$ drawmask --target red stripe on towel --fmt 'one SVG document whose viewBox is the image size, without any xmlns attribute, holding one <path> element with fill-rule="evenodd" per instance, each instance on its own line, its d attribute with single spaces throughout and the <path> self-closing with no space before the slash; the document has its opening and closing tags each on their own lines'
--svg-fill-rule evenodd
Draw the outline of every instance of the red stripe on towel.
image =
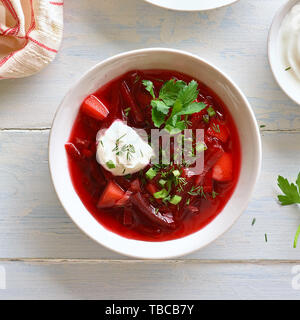
<svg viewBox="0 0 300 320">
<path fill-rule="evenodd" d="M 64 4 L 63 2 L 56 2 L 50 1 L 49 3 L 53 5 L 55 5 L 60 6 Z"/>
<path fill-rule="evenodd" d="M 5 33 L 6 35 L 11 34 L 17 34 L 19 32 L 20 26 L 20 22 L 19 17 L 18 17 L 16 12 L 10 0 L 2 0 L 3 3 L 7 8 L 10 12 L 13 17 L 16 21 L 16 26 L 12 28 L 7 29 Z"/>
<path fill-rule="evenodd" d="M 56 53 L 59 52 L 55 49 L 50 48 L 38 41 L 30 37 L 27 38 L 41 47 L 49 51 L 51 51 Z"/>
<path fill-rule="evenodd" d="M 10 54 L 1 60 L 0 61 L 0 67 L 4 65 L 14 54 L 14 52 Z"/>
</svg>

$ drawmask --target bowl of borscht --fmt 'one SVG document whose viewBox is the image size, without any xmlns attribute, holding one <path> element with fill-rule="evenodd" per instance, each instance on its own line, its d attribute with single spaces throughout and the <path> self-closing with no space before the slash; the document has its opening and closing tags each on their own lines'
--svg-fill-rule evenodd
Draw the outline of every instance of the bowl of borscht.
<svg viewBox="0 0 300 320">
<path fill-rule="evenodd" d="M 261 140 L 254 114 L 245 96 L 233 81 L 215 66 L 195 55 L 172 49 L 152 48 L 126 52 L 108 59 L 91 68 L 68 92 L 57 111 L 52 126 L 49 143 L 49 163 L 52 180 L 59 199 L 65 210 L 79 228 L 98 243 L 121 254 L 143 259 L 164 259 L 185 255 L 206 246 L 230 228 L 246 208 L 259 174 L 261 163 Z"/>
</svg>

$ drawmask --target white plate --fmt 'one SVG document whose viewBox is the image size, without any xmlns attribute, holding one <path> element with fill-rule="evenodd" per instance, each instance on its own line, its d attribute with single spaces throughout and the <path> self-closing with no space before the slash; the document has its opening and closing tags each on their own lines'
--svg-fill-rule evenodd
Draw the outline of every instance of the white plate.
<svg viewBox="0 0 300 320">
<path fill-rule="evenodd" d="M 181 11 L 198 11 L 209 10 L 229 5 L 238 1 L 240 0 L 144 0 L 147 2 L 152 4 L 163 8 Z"/>
<path fill-rule="evenodd" d="M 152 48 L 127 52 L 117 55 L 102 62 L 93 67 L 84 75 L 77 82 L 67 94 L 57 112 L 51 130 L 49 146 L 49 161 L 51 176 L 58 196 L 64 208 L 73 220 L 86 234 L 99 243 L 119 253 L 138 258 L 156 259 L 171 258 L 190 253 L 203 247 L 215 240 L 233 225 L 246 207 L 259 174 L 261 162 L 261 138 L 254 114 L 246 98 L 234 82 L 219 70 L 208 62 L 196 56 L 183 51 L 159 48 Z M 158 69 L 175 70 L 179 72 L 184 72 L 192 77 L 201 81 L 210 88 L 224 101 L 233 117 L 238 130 L 241 143 L 242 155 L 241 171 L 238 183 L 234 192 L 224 208 L 215 219 L 202 229 L 183 238 L 160 242 L 150 242 L 127 239 L 106 229 L 88 212 L 74 189 L 69 172 L 67 157 L 64 146 L 65 142 L 68 141 L 71 130 L 81 104 L 85 97 L 115 78 L 131 70 L 138 69 Z"/>
<path fill-rule="evenodd" d="M 299 0 L 290 0 L 285 3 L 279 10 L 275 16 L 273 20 L 272 24 L 270 28 L 268 42 L 268 56 L 271 69 L 276 80 L 278 84 L 281 88 L 292 100 L 298 104 L 300 104 L 300 82 L 295 81 L 295 78 L 288 72 L 284 69 L 289 66 L 284 66 L 282 61 L 279 44 L 279 40 L 280 28 L 283 20 L 290 11 L 296 4 L 300 2 Z"/>
</svg>

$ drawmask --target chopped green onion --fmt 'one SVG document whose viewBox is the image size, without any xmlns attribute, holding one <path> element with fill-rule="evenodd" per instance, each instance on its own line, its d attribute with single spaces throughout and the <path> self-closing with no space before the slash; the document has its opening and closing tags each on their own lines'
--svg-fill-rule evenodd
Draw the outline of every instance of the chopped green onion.
<svg viewBox="0 0 300 320">
<path fill-rule="evenodd" d="M 129 113 L 131 109 L 132 108 L 126 108 L 124 111 L 124 112 L 126 116 L 127 118 L 129 114 Z"/>
<path fill-rule="evenodd" d="M 173 174 L 175 177 L 179 177 L 180 175 L 180 171 L 179 170 L 175 170 L 174 169 Z"/>
<path fill-rule="evenodd" d="M 164 186 L 167 182 L 166 180 L 162 179 L 161 180 L 160 178 L 159 183 L 163 188 Z"/>
<path fill-rule="evenodd" d="M 179 204 L 182 199 L 182 197 L 177 195 L 174 195 L 169 202 L 174 205 L 175 205 Z"/>
<path fill-rule="evenodd" d="M 157 174 L 156 170 L 152 168 L 150 168 L 146 173 L 146 177 L 150 180 L 152 180 Z"/>
<path fill-rule="evenodd" d="M 107 162 L 106 163 L 107 167 L 110 169 L 116 168 L 116 167 L 113 161 L 111 160 Z"/>
<path fill-rule="evenodd" d="M 292 70 L 291 69 L 290 65 L 289 67 L 285 68 L 285 72 L 286 71 Z"/>
<path fill-rule="evenodd" d="M 209 123 L 209 115 L 203 115 L 203 120 L 205 123 Z"/>
<path fill-rule="evenodd" d="M 252 221 L 252 227 L 255 223 L 256 221 L 255 217 Z"/>
<path fill-rule="evenodd" d="M 215 199 L 218 194 L 217 192 L 213 191 L 212 192 L 212 198 Z"/>
<path fill-rule="evenodd" d="M 267 234 L 265 234 L 265 242 L 268 242 Z"/>
<path fill-rule="evenodd" d="M 196 151 L 198 152 L 202 152 L 206 150 L 207 150 L 207 146 L 203 143 L 197 143 L 196 146 Z"/>
<path fill-rule="evenodd" d="M 207 110 L 208 115 L 211 117 L 215 116 L 216 114 L 216 113 L 213 107 L 210 106 Z"/>
<path fill-rule="evenodd" d="M 159 191 L 153 194 L 153 195 L 155 199 L 163 199 L 168 196 L 168 191 L 165 189 L 163 189 Z"/>
<path fill-rule="evenodd" d="M 294 240 L 294 248 L 298 247 L 297 246 L 298 239 L 300 234 L 300 224 L 299 226 L 296 233 Z"/>
</svg>

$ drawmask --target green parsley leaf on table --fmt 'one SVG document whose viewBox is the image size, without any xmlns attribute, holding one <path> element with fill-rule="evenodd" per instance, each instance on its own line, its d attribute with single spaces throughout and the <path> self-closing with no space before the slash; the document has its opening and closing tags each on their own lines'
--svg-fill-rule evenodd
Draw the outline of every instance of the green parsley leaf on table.
<svg viewBox="0 0 300 320">
<path fill-rule="evenodd" d="M 278 176 L 278 185 L 284 194 L 285 195 L 278 195 L 278 199 L 281 204 L 281 205 L 286 206 L 284 205 L 300 204 L 300 174 L 299 172 L 296 182 L 296 184 L 292 183 L 288 183 L 290 182 L 285 178 L 281 176 Z M 296 248 L 298 240 L 300 233 L 300 224 L 295 235 L 293 247 Z"/>
<path fill-rule="evenodd" d="M 296 181 L 296 185 L 293 183 L 289 183 L 289 181 L 285 178 L 281 176 L 278 176 L 278 185 L 284 194 L 285 195 L 278 195 L 278 199 L 282 206 L 283 205 L 300 204 L 300 173 L 299 173 Z"/>
</svg>

